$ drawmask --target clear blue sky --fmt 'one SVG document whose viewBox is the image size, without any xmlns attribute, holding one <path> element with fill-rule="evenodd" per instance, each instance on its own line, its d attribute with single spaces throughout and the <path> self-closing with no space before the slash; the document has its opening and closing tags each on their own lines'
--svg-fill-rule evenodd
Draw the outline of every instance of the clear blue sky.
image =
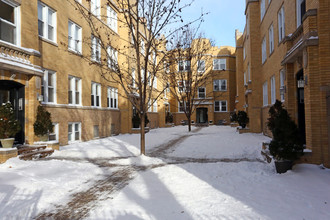
<svg viewBox="0 0 330 220">
<path fill-rule="evenodd" d="M 245 7 L 245 0 L 195 0 L 191 7 L 184 9 L 182 16 L 183 16 L 184 21 L 189 21 L 198 18 L 201 13 L 201 9 L 204 12 L 211 12 L 205 16 L 205 21 L 206 22 L 202 23 L 201 29 L 205 34 L 207 38 L 212 38 L 215 42 L 216 46 L 235 46 L 235 29 L 239 29 L 241 32 L 244 30 L 245 22 L 245 17 L 244 13 Z M 190 1 L 186 0 L 182 2 Z"/>
</svg>

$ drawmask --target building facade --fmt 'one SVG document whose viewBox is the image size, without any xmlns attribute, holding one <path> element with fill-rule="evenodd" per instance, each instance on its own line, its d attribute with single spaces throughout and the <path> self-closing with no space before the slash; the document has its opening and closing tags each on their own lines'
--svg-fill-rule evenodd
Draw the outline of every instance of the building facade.
<svg viewBox="0 0 330 220">
<path fill-rule="evenodd" d="M 245 13 L 246 17 L 246 26 L 243 33 L 236 32 L 236 40 L 237 94 L 235 102 L 237 110 L 245 110 L 248 114 L 250 119 L 249 128 L 252 132 L 262 132 L 266 134 L 270 134 L 266 126 L 269 108 L 277 99 L 282 101 L 292 117 L 296 122 L 301 134 L 305 141 L 306 147 L 310 152 L 305 154 L 303 161 L 311 163 L 330 165 L 329 107 L 330 47 L 330 21 L 329 17 L 330 7 L 328 0 L 247 0 Z"/>
</svg>

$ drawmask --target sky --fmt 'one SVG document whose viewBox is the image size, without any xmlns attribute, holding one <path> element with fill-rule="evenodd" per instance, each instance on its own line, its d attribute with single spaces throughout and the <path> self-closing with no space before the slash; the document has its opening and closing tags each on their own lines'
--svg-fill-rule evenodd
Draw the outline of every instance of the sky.
<svg viewBox="0 0 330 220">
<path fill-rule="evenodd" d="M 242 32 L 244 30 L 245 22 L 245 17 L 244 13 L 245 7 L 245 0 L 195 0 L 192 5 L 192 6 L 184 9 L 182 14 L 184 21 L 190 21 L 199 17 L 201 11 L 205 12 L 209 12 L 209 14 L 205 16 L 204 21 L 201 27 L 201 31 L 205 33 L 206 37 L 214 40 L 216 46 L 235 46 L 235 28 Z M 182 2 L 187 2 L 190 0 L 185 0 Z"/>
</svg>

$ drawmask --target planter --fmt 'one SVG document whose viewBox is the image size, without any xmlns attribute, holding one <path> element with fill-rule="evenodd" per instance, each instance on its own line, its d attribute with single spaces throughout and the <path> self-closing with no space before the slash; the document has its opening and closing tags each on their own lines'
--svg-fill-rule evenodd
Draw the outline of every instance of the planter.
<svg viewBox="0 0 330 220">
<path fill-rule="evenodd" d="M 0 139 L 1 143 L 3 148 L 12 148 L 13 144 L 15 139 L 13 138 L 9 138 L 5 139 Z"/>
<path fill-rule="evenodd" d="M 277 173 L 281 173 L 279 174 L 283 173 L 287 172 L 287 171 L 292 169 L 293 163 L 294 162 L 290 160 L 286 160 L 284 161 L 275 161 L 275 165 Z"/>
</svg>

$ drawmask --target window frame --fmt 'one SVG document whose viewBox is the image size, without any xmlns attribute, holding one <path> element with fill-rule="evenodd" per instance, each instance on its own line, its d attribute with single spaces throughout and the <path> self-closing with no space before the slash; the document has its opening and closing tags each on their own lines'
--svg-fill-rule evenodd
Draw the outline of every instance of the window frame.
<svg viewBox="0 0 330 220">
<path fill-rule="evenodd" d="M 219 59 L 213 59 L 213 70 L 226 70 L 227 66 L 227 64 L 226 66 L 227 62 L 225 58 L 221 58 Z M 221 68 L 221 65 L 224 65 L 224 68 Z"/>
<path fill-rule="evenodd" d="M 101 14 L 101 4 L 100 0 L 91 0 L 90 3 L 90 10 L 92 14 L 99 18 L 100 18 Z"/>
<path fill-rule="evenodd" d="M 82 87 L 81 78 L 70 75 L 68 77 L 69 82 L 68 93 L 68 104 L 71 105 L 78 106 L 82 106 Z M 69 92 L 72 91 L 72 100 L 70 104 L 70 97 Z M 79 95 L 79 102 L 77 105 L 77 91 Z M 76 89 L 78 86 L 78 92 Z M 77 82 L 78 80 L 78 84 L 77 86 Z M 70 90 L 71 89 L 73 90 Z"/>
<path fill-rule="evenodd" d="M 266 37 L 265 35 L 262 41 L 261 47 L 262 53 L 262 64 L 264 64 L 266 62 L 267 58 L 267 48 Z"/>
<path fill-rule="evenodd" d="M 50 41 L 56 43 L 57 41 L 57 14 L 56 10 L 52 9 L 52 8 L 45 4 L 40 1 L 38 1 L 38 36 L 42 38 Z M 53 41 L 49 36 L 49 26 L 53 27 Z M 39 32 L 39 21 L 43 22 L 42 23 L 43 25 L 42 28 L 42 36 Z M 52 24 L 49 24 L 49 12 L 52 12 Z M 40 20 L 39 16 L 39 4 L 42 8 L 41 16 L 41 20 Z M 46 35 L 47 33 L 47 37 Z"/>
<path fill-rule="evenodd" d="M 265 0 L 260 0 L 260 21 L 262 21 L 265 15 L 266 11 Z"/>
<path fill-rule="evenodd" d="M 200 73 L 205 72 L 205 60 L 198 60 L 197 63 L 197 71 Z"/>
<path fill-rule="evenodd" d="M 213 80 L 213 91 L 220 91 L 224 92 L 222 91 L 227 91 L 228 88 L 226 87 L 228 86 L 227 83 L 227 79 L 215 79 L 217 80 Z M 222 89 L 222 81 L 226 82 L 225 83 L 225 89 Z M 217 83 L 214 82 L 219 82 L 218 85 L 215 84 Z M 219 86 L 218 87 L 218 89 L 216 89 L 216 86 Z"/>
<path fill-rule="evenodd" d="M 118 109 L 118 88 L 110 87 L 108 87 L 107 90 L 107 108 L 112 109 Z M 111 100 L 112 99 L 114 100 Z"/>
<path fill-rule="evenodd" d="M 269 54 L 271 55 L 273 53 L 274 49 L 274 31 L 273 24 L 271 24 L 268 30 L 269 40 Z"/>
<path fill-rule="evenodd" d="M 110 28 L 112 30 L 117 33 L 118 33 L 118 15 L 116 11 L 109 5 L 107 5 L 107 24 Z"/>
<path fill-rule="evenodd" d="M 94 107 L 100 108 L 102 106 L 101 101 L 101 93 L 102 95 L 101 85 L 100 83 L 92 82 L 91 83 L 91 106 Z"/>
<path fill-rule="evenodd" d="M 53 132 L 51 133 L 49 133 L 48 137 L 48 141 L 59 141 L 59 123 L 55 122 L 56 123 L 52 123 L 53 127 Z M 50 140 L 49 137 L 52 136 L 55 135 L 55 140 Z"/>
<path fill-rule="evenodd" d="M 57 103 L 57 99 L 56 86 L 57 88 L 56 81 L 56 72 L 52 70 L 47 69 L 43 69 L 44 74 L 42 78 L 42 83 L 41 88 L 42 86 L 43 103 L 50 103 L 54 104 Z M 53 89 L 53 101 L 49 101 L 49 88 Z M 49 74 L 53 75 L 52 76 L 52 81 L 54 84 L 55 85 L 49 86 Z"/>
<path fill-rule="evenodd" d="M 113 70 L 116 70 L 118 65 L 118 51 L 114 48 L 109 45 L 107 49 L 108 67 Z"/>
<path fill-rule="evenodd" d="M 180 72 L 184 72 L 191 71 L 191 61 L 189 60 L 180 60 L 178 63 L 178 71 Z"/>
<path fill-rule="evenodd" d="M 101 62 L 101 43 L 100 39 L 96 37 L 93 35 L 92 34 L 91 41 L 91 60 L 99 63 Z"/>
<path fill-rule="evenodd" d="M 10 0 L 5 0 L 7 1 L 0 1 L 3 3 L 13 8 L 14 12 L 14 23 L 12 23 L 12 22 L 2 18 L 0 18 L 0 26 L 2 22 L 9 26 L 14 27 L 15 30 L 13 32 L 13 42 L 11 42 L 0 39 L 0 41 L 12 44 L 17 46 L 21 46 L 21 20 L 20 5 Z"/>
<path fill-rule="evenodd" d="M 274 75 L 270 78 L 271 86 L 271 104 L 274 104 L 276 100 L 276 82 L 275 75 Z"/>
<path fill-rule="evenodd" d="M 218 101 L 214 101 L 214 112 L 228 112 L 227 104 L 227 100 L 216 100 Z M 225 110 L 223 110 L 223 103 L 225 103 L 224 108 L 225 106 Z M 217 109 L 218 107 L 218 111 Z"/>
<path fill-rule="evenodd" d="M 268 81 L 267 81 L 263 83 L 263 106 L 268 106 Z"/>
<path fill-rule="evenodd" d="M 205 99 L 206 97 L 206 87 L 198 87 L 197 92 L 198 98 L 201 99 Z M 200 92 L 200 89 L 204 89 L 204 92 Z M 201 97 L 200 94 L 204 94 L 204 97 Z"/>
<path fill-rule="evenodd" d="M 82 54 L 82 28 L 77 24 L 71 20 L 69 18 L 68 25 L 68 48 L 69 50 L 77 53 Z M 70 29 L 70 25 L 71 23 L 71 27 Z M 71 34 L 70 32 L 71 29 Z M 78 29 L 78 34 L 77 32 Z M 74 43 L 69 43 L 72 42 Z M 71 45 L 73 44 L 74 46 Z M 71 36 L 71 40 L 70 38 Z"/>
<path fill-rule="evenodd" d="M 278 13 L 278 37 L 280 43 L 285 37 L 285 15 L 284 6 L 283 4 Z"/>
<path fill-rule="evenodd" d="M 81 141 L 81 122 L 69 122 L 68 125 L 68 144 L 76 143 Z M 76 140 L 76 133 L 79 132 L 79 138 L 80 139 Z M 70 132 L 69 129 L 69 125 L 73 126 L 72 127 L 72 131 Z M 76 131 L 76 125 L 78 125 L 78 131 Z M 70 134 L 71 133 L 71 137 L 71 140 L 69 139 Z"/>
</svg>

